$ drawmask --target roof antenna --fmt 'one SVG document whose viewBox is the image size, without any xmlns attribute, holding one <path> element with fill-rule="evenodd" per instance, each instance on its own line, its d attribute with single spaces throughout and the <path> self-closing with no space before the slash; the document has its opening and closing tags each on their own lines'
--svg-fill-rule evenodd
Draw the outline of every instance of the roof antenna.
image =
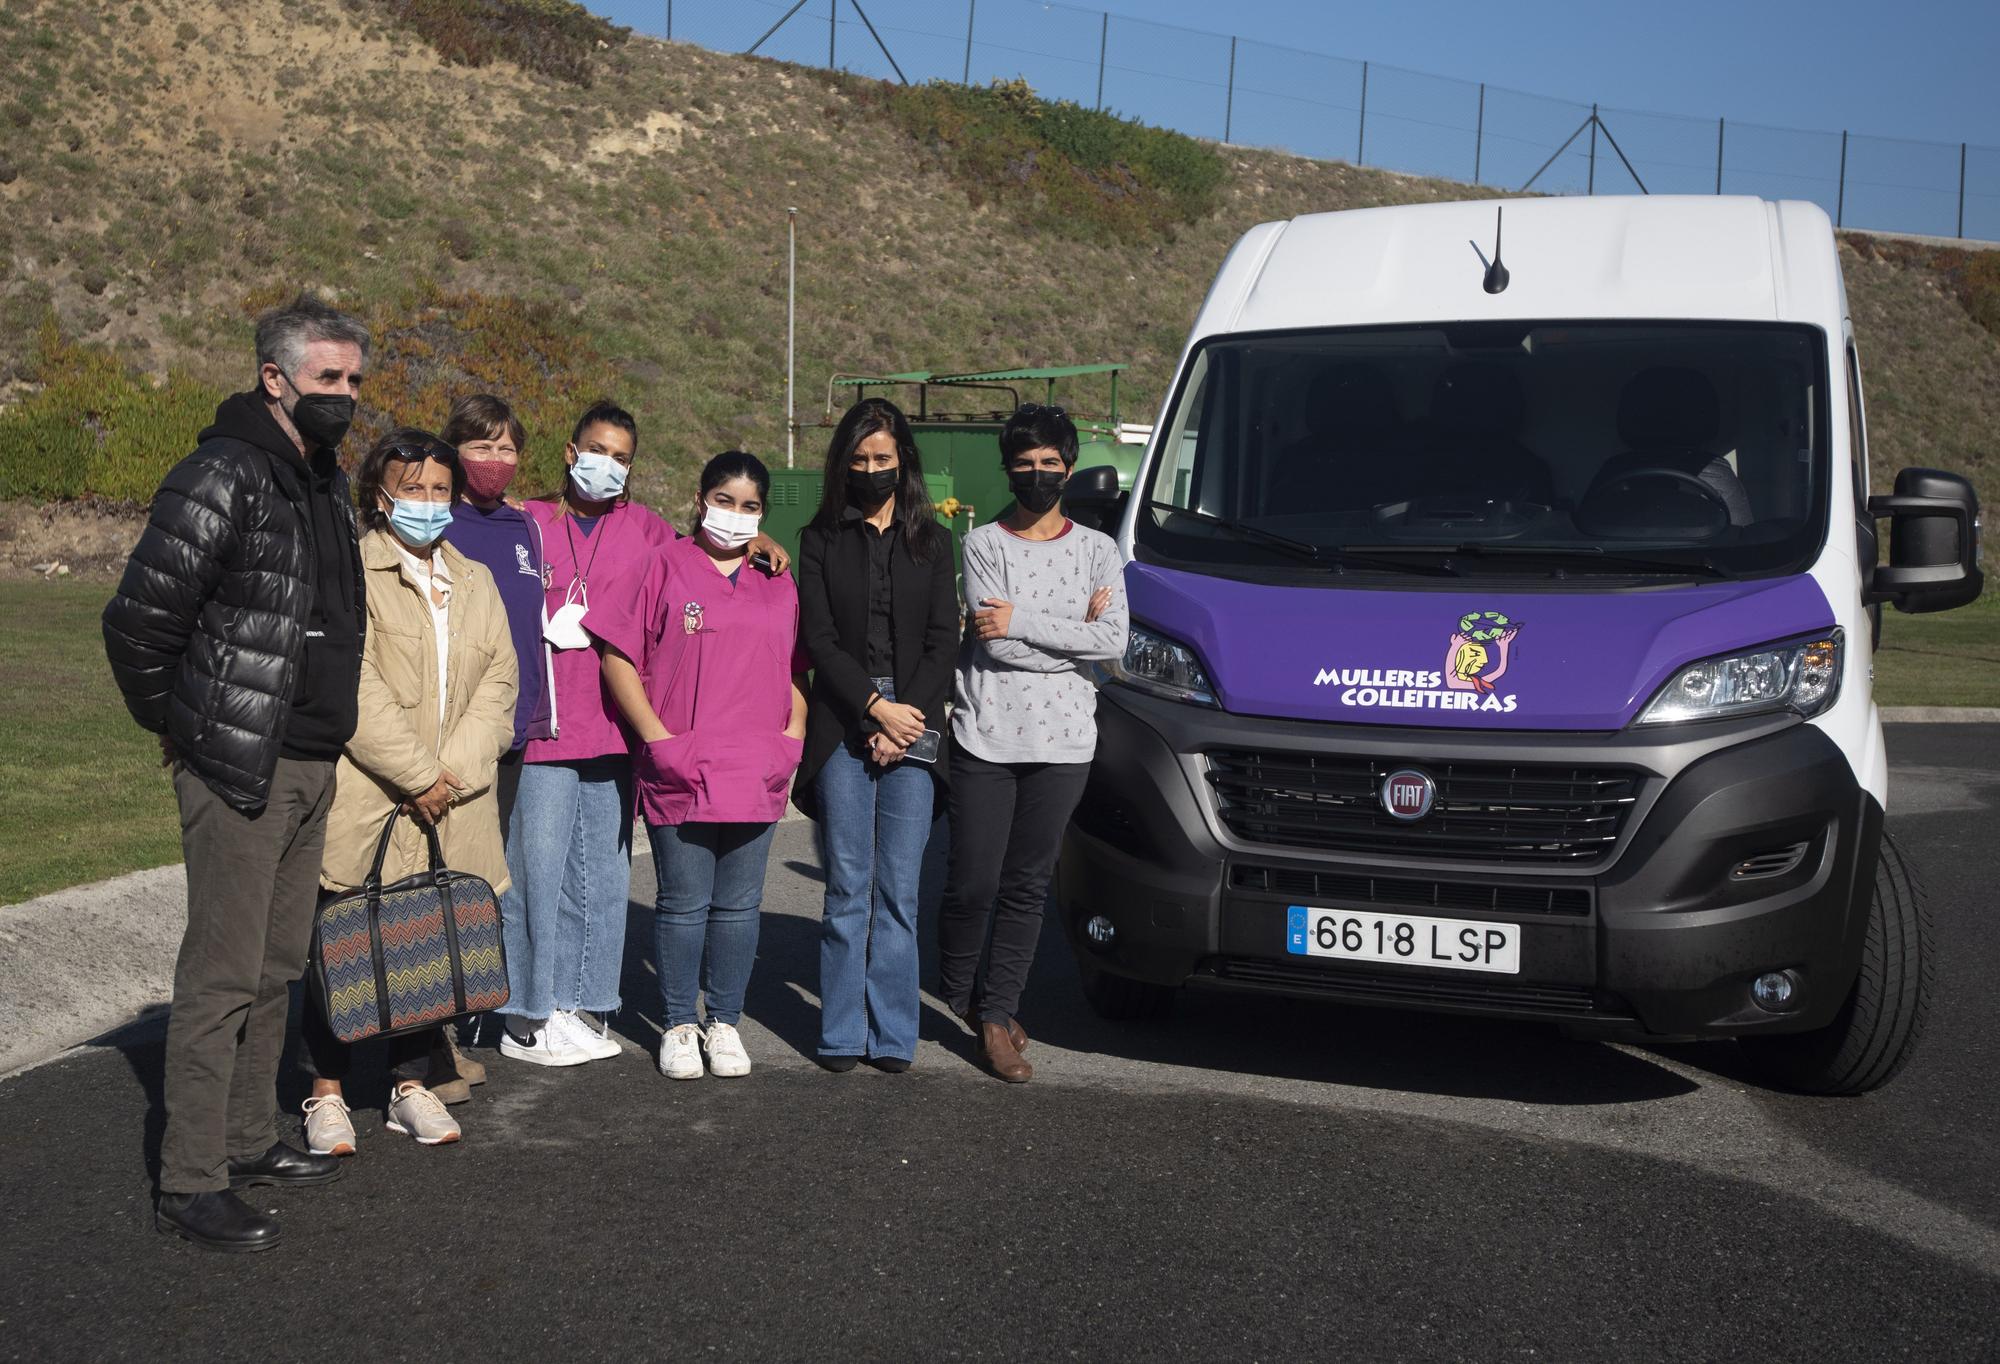
<svg viewBox="0 0 2000 1364">
<path fill-rule="evenodd" d="M 1483 290 L 1490 295 L 1498 294 L 1506 289 L 1510 281 L 1510 274 L 1502 262 L 1501 251 L 1502 207 L 1496 206 L 1496 224 L 1495 251 L 1483 279 Z"/>
</svg>

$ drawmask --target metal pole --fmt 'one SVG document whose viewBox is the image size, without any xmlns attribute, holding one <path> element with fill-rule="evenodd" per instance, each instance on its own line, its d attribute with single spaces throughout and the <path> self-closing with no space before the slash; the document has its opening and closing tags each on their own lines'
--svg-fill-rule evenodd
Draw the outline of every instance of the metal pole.
<svg viewBox="0 0 2000 1364">
<path fill-rule="evenodd" d="M 829 69 L 837 69 L 835 52 L 837 31 L 837 16 L 838 0 L 829 0 L 829 56 L 827 65 Z"/>
<path fill-rule="evenodd" d="M 1601 129 L 1606 140 L 1642 193 L 1650 195 L 1650 191 L 1618 144 L 1607 123 L 1603 122 L 1600 117 L 1593 125 L 1595 129 Z"/>
<path fill-rule="evenodd" d="M 970 85 L 970 67 L 973 51 L 974 27 L 976 16 L 976 0 L 968 0 L 968 20 L 964 72 L 962 79 L 963 84 Z"/>
<path fill-rule="evenodd" d="M 797 207 L 789 207 L 788 211 L 788 278 L 787 287 L 786 468 L 794 468 L 795 414 L 794 404 L 795 350 L 795 295 L 796 263 L 795 232 Z"/>
<path fill-rule="evenodd" d="M 788 21 L 804 7 L 806 0 L 798 0 L 743 54 L 754 55 L 760 47 Z"/>
<path fill-rule="evenodd" d="M 880 50 L 894 71 L 899 81 L 905 85 L 909 84 L 907 78 L 868 17 L 857 0 L 850 1 Z"/>
<path fill-rule="evenodd" d="M 1587 178 L 1587 195 L 1594 195 L 1594 176 L 1597 136 L 1599 124 L 1598 107 L 1594 102 L 1589 122 L 1590 132 Z"/>
<path fill-rule="evenodd" d="M 1105 12 L 1101 15 L 1100 54 L 1097 81 L 1096 110 L 1102 111 L 1103 106 L 1103 93 L 1108 43 L 1108 27 L 1109 13 Z"/>
<path fill-rule="evenodd" d="M 1525 193 L 1539 178 L 1568 148 L 1583 132 L 1586 127 L 1592 126 L 1592 120 L 1587 118 L 1537 170 L 1521 188 L 1518 192 Z"/>
<path fill-rule="evenodd" d="M 1473 182 L 1476 186 L 1480 183 L 1483 148 L 1483 119 L 1486 88 L 1483 82 L 1479 84 L 1478 107 L 1475 135 L 1475 162 Z"/>
<path fill-rule="evenodd" d="M 1841 144 L 1836 216 L 1836 227 L 1842 226 L 1844 218 L 1844 188 L 1848 141 L 1848 132 L 1843 129 Z"/>
<path fill-rule="evenodd" d="M 1967 153 L 1967 144 L 1962 141 L 1959 174 L 1959 187 L 1956 237 L 1964 239 L 1964 217 Z"/>
<path fill-rule="evenodd" d="M 1724 154 L 1725 119 L 1718 118 L 1718 133 L 1716 179 L 1716 195 L 1722 194 Z"/>
<path fill-rule="evenodd" d="M 670 42 L 673 37 L 673 0 L 666 0 L 666 37 Z"/>
<path fill-rule="evenodd" d="M 1364 60 L 1362 67 L 1359 120 L 1356 165 L 1365 165 L 1365 129 L 1369 63 Z"/>
<path fill-rule="evenodd" d="M 1230 143 L 1233 126 L 1233 89 L 1238 39 L 1232 35 L 1230 41 L 1230 49 L 1225 118 L 1225 132 L 1223 140 L 1225 144 Z"/>
</svg>

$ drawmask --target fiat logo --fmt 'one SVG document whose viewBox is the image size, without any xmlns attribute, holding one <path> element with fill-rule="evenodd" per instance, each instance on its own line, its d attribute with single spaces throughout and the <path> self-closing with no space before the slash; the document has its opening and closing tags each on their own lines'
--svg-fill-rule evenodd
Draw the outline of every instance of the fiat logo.
<svg viewBox="0 0 2000 1364">
<path fill-rule="evenodd" d="M 1391 817 L 1404 821 L 1414 821 L 1422 818 L 1430 812 L 1436 796 L 1435 781 L 1425 773 L 1411 769 L 1401 769 L 1389 773 L 1381 786 L 1380 795 L 1382 807 Z"/>
</svg>

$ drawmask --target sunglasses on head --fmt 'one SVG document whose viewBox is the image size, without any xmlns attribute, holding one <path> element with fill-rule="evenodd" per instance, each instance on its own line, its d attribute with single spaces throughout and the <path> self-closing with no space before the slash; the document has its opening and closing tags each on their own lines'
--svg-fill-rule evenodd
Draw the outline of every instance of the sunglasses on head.
<svg viewBox="0 0 2000 1364">
<path fill-rule="evenodd" d="M 419 462 L 434 460 L 443 463 L 456 463 L 458 457 L 455 449 L 438 439 L 420 443 L 397 442 L 390 447 L 388 456 L 401 462 Z"/>
<path fill-rule="evenodd" d="M 1017 411 L 1016 416 L 1025 416 L 1030 417 L 1040 414 L 1046 414 L 1066 418 L 1068 414 L 1063 406 L 1030 404 L 1023 404 Z"/>
</svg>

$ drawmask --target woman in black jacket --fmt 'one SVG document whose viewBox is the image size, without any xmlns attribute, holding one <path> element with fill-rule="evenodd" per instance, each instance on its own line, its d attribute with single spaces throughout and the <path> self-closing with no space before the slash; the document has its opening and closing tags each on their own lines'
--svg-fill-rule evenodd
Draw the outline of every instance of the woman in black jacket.
<svg viewBox="0 0 2000 1364">
<path fill-rule="evenodd" d="M 906 1071 L 916 1051 L 919 1009 L 917 923 L 920 870 L 945 771 L 941 736 L 952 683 L 959 621 L 954 562 L 948 535 L 935 519 L 913 437 L 903 413 L 888 400 L 870 397 L 849 408 L 829 442 L 822 503 L 802 536 L 799 560 L 801 631 L 814 668 L 804 755 L 794 797 L 802 810 L 820 822 L 826 871 L 821 960 L 822 1027 L 817 1059 L 830 1071 L 847 1071 L 862 1059 L 884 1071 Z"/>
</svg>

